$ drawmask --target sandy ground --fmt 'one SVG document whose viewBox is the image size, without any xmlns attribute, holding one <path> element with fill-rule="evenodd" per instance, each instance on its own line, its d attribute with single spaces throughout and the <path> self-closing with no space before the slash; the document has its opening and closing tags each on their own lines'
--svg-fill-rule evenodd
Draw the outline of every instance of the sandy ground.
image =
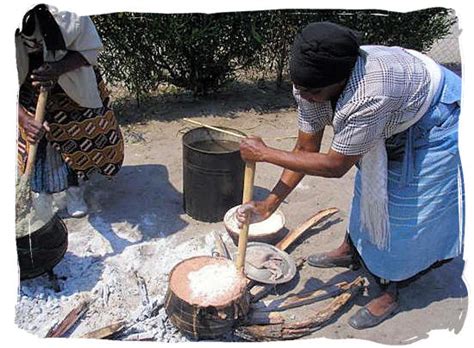
<svg viewBox="0 0 474 348">
<path fill-rule="evenodd" d="M 199 222 L 186 215 L 182 207 L 182 175 L 181 136 L 190 126 L 180 119 L 187 116 L 213 125 L 232 127 L 251 134 L 263 136 L 268 145 L 290 150 L 295 142 L 293 137 L 296 133 L 296 116 L 293 102 L 288 90 L 278 91 L 271 86 L 261 85 L 259 89 L 241 84 L 237 92 L 226 92 L 217 97 L 194 101 L 188 97 L 148 100 L 138 110 L 129 104 L 116 110 L 127 140 L 125 163 L 120 173 L 112 180 L 96 178 L 87 183 L 85 196 L 90 208 L 89 216 L 79 219 L 65 219 L 69 232 L 69 248 L 64 258 L 55 268 L 61 291 L 55 292 L 46 276 L 22 282 L 19 291 L 16 309 L 16 322 L 19 327 L 37 336 L 42 336 L 83 298 L 95 300 L 81 321 L 68 333 L 72 337 L 78 337 L 87 332 L 119 320 L 136 320 L 150 304 L 161 301 L 166 291 L 169 272 L 177 262 L 195 255 L 210 255 L 214 245 L 212 231 L 221 232 L 227 242 L 231 243 L 222 224 Z M 359 274 L 367 277 L 370 283 L 368 290 L 349 305 L 330 323 L 308 337 L 345 338 L 358 338 L 386 344 L 403 344 L 427 338 L 431 330 L 449 330 L 453 335 L 463 328 L 467 310 L 467 289 L 462 279 L 463 259 L 457 259 L 423 276 L 400 292 L 400 312 L 377 327 L 362 331 L 353 330 L 346 321 L 376 293 L 372 279 L 362 270 L 352 272 L 342 268 L 323 270 L 305 266 L 290 283 L 276 290 L 282 293 L 353 278 Z M 347 222 L 353 183 L 354 170 L 340 179 L 329 179 L 306 177 L 282 205 L 288 229 L 294 228 L 317 211 L 331 207 L 338 207 L 341 211 L 328 223 L 308 231 L 289 251 L 294 258 L 335 248 L 342 240 Z M 263 198 L 277 181 L 281 170 L 268 164 L 257 164 L 255 198 Z M 156 332 L 150 336 L 157 341 L 187 341 L 177 333 L 172 337 Z M 325 150 L 330 144 L 331 130 L 327 129 L 323 144 Z M 302 315 L 313 307 L 296 310 L 294 315 Z M 59 209 L 63 209 L 63 196 L 57 198 Z"/>
</svg>

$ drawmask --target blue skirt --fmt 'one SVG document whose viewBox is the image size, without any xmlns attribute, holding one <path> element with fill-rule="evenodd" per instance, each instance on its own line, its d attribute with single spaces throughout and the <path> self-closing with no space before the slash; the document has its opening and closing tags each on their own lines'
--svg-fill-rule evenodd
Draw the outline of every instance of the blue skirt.
<svg viewBox="0 0 474 348">
<path fill-rule="evenodd" d="M 389 138 L 386 142 L 388 157 L 388 192 L 390 235 L 389 249 L 380 250 L 370 242 L 370 237 L 361 226 L 360 218 L 361 181 L 360 172 L 356 174 L 354 194 L 350 215 L 348 231 L 352 241 L 369 271 L 376 276 L 393 281 L 405 280 L 428 268 L 436 262 L 462 255 L 464 228 L 464 194 L 461 165 L 458 149 L 458 123 L 460 111 L 461 78 L 443 67 L 443 77 L 440 86 L 427 113 L 414 125 L 406 131 Z"/>
</svg>

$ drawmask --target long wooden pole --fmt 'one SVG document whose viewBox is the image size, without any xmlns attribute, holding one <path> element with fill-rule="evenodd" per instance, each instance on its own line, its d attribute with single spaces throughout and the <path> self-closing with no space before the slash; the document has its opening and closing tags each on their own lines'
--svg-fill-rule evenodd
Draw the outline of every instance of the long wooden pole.
<svg viewBox="0 0 474 348">
<path fill-rule="evenodd" d="M 229 135 L 234 136 L 240 138 L 246 138 L 246 136 L 241 134 L 236 133 L 231 131 L 226 130 L 216 127 L 212 126 L 193 120 L 187 118 L 183 118 L 184 121 L 206 128 Z"/>
<path fill-rule="evenodd" d="M 44 121 L 46 105 L 48 95 L 48 91 L 42 89 L 39 94 L 36 108 L 35 113 L 35 120 L 42 124 Z M 25 170 L 24 175 L 29 178 L 33 169 L 36 157 L 37 149 L 37 143 L 31 144 L 29 146 L 28 156 Z"/>
<path fill-rule="evenodd" d="M 245 166 L 244 183 L 242 204 L 247 203 L 252 200 L 253 196 L 254 179 L 255 175 L 255 169 L 256 165 L 255 162 L 246 162 Z M 243 272 L 244 268 L 246 252 L 248 238 L 249 222 L 249 218 L 247 218 L 239 234 L 238 251 L 237 261 L 236 265 L 238 270 Z"/>
</svg>

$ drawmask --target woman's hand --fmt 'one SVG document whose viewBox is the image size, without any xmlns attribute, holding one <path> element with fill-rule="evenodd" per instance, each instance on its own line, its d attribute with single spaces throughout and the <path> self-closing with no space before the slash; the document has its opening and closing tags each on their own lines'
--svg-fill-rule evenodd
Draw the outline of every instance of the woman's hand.
<svg viewBox="0 0 474 348">
<path fill-rule="evenodd" d="M 240 144 L 240 152 L 242 159 L 246 162 L 259 162 L 264 161 L 265 156 L 265 152 L 267 149 L 267 147 L 261 138 L 252 136 L 242 140 Z"/>
<path fill-rule="evenodd" d="M 41 140 L 44 135 L 46 131 L 50 131 L 46 121 L 42 124 L 34 119 L 35 115 L 29 112 L 20 105 L 18 108 L 18 116 L 19 122 L 22 127 L 26 132 L 27 140 L 30 144 L 35 144 Z"/>
<path fill-rule="evenodd" d="M 268 205 L 266 201 L 251 201 L 247 203 L 242 205 L 237 209 L 235 214 L 239 229 L 242 228 L 243 224 L 249 219 L 249 223 L 255 223 L 266 219 L 273 213 L 274 209 Z"/>
<path fill-rule="evenodd" d="M 32 75 L 30 76 L 32 80 L 32 85 L 37 88 L 42 87 L 48 90 L 52 88 L 55 84 L 60 76 L 63 74 L 81 67 L 89 65 L 88 61 L 78 52 L 74 51 L 68 51 L 62 60 L 55 62 L 49 62 L 44 64 L 39 68 L 32 71 Z"/>
<path fill-rule="evenodd" d="M 63 74 L 63 65 L 59 62 L 57 63 L 46 63 L 41 66 L 37 69 L 33 70 L 31 76 L 33 86 L 38 89 L 43 88 L 46 90 L 51 90 L 58 81 L 59 76 Z"/>
</svg>

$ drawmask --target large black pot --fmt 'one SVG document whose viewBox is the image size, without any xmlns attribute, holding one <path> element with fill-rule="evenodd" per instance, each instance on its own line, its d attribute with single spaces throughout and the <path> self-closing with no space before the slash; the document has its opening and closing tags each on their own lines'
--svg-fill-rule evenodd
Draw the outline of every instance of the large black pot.
<svg viewBox="0 0 474 348">
<path fill-rule="evenodd" d="M 202 127 L 187 132 L 182 138 L 183 150 L 183 206 L 186 213 L 198 221 L 213 222 L 221 221 L 228 210 L 242 201 L 244 170 L 244 163 L 240 156 L 239 146 L 239 138 Z M 233 132 L 246 135 L 236 130 L 229 129 Z"/>
<path fill-rule="evenodd" d="M 20 271 L 20 280 L 34 278 L 47 272 L 52 270 L 55 265 L 62 259 L 67 249 L 68 243 L 68 236 L 67 229 L 63 221 L 55 214 L 52 219 L 39 229 L 30 234 L 16 239 L 17 253 Z"/>
</svg>

